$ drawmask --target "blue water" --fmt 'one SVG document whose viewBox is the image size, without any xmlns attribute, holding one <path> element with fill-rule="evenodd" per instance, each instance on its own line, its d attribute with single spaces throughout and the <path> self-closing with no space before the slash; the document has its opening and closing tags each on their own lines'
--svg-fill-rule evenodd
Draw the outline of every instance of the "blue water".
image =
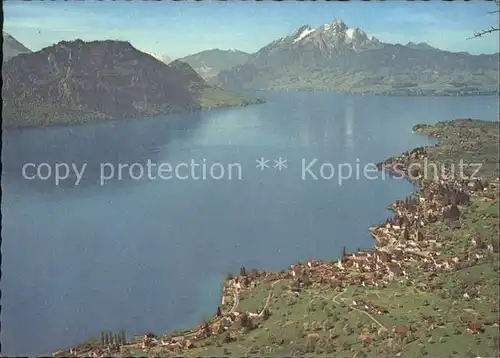
<svg viewBox="0 0 500 358">
<path fill-rule="evenodd" d="M 102 330 L 126 329 L 129 335 L 149 331 L 166 331 L 197 324 L 202 316 L 214 314 L 219 299 L 221 281 L 229 271 L 237 272 L 240 266 L 279 269 L 306 258 L 333 259 L 344 245 L 351 249 L 373 245 L 366 228 L 389 217 L 386 205 L 409 194 L 413 188 L 403 180 L 353 178 L 338 182 L 338 174 L 331 180 L 302 180 L 301 160 L 319 160 L 313 168 L 317 176 L 321 163 L 360 165 L 365 165 L 414 147 L 430 143 L 427 138 L 411 134 L 412 125 L 466 117 L 493 120 L 498 118 L 498 99 L 494 97 L 387 97 L 353 96 L 314 92 L 302 93 L 265 93 L 268 103 L 248 107 L 125 121 L 9 131 L 3 137 L 2 264 L 2 346 L 4 355 L 43 355 L 82 341 Z M 177 164 L 190 161 L 241 165 L 242 180 L 233 179 L 183 180 L 132 180 L 125 169 L 122 180 L 109 180 L 100 186 L 100 163 L 122 164 L 145 163 L 149 160 L 153 163 Z M 28 162 L 35 163 L 87 165 L 80 183 L 75 187 L 76 176 L 71 176 L 56 186 L 53 180 L 26 180 L 21 175 L 21 167 Z M 270 167 L 260 171 L 254 162 L 261 157 L 268 159 Z M 288 161 L 281 172 L 272 166 L 279 156 Z"/>
</svg>

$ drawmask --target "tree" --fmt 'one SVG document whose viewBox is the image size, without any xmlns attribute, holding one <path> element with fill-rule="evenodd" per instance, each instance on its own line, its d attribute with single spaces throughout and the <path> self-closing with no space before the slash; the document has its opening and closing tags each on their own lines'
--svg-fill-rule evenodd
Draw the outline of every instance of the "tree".
<svg viewBox="0 0 500 358">
<path fill-rule="evenodd" d="M 122 345 L 125 345 L 126 343 L 126 335 L 125 330 L 121 329 L 123 330 L 120 330 L 120 341 Z"/>
<path fill-rule="evenodd" d="M 398 215 L 396 218 L 396 222 L 397 226 L 403 226 L 404 222 L 404 221 L 403 217 L 402 217 Z"/>
<path fill-rule="evenodd" d="M 456 204 L 452 204 L 448 213 L 449 217 L 449 218 L 454 219 L 458 219 L 460 215 L 460 212 Z"/>
<path fill-rule="evenodd" d="M 203 332 L 205 335 L 206 336 L 211 336 L 212 332 L 211 327 L 209 323 L 206 319 L 202 319 L 202 322 L 200 323 L 200 327 Z"/>
<path fill-rule="evenodd" d="M 240 326 L 245 329 L 247 330 L 251 330 L 253 327 L 253 323 L 251 319 L 248 315 L 247 313 L 242 313 L 240 316 Z"/>
<path fill-rule="evenodd" d="M 311 283 L 311 281 L 308 275 L 307 274 L 303 274 L 299 279 L 301 283 L 302 282 L 305 287 L 309 286 Z"/>
<path fill-rule="evenodd" d="M 468 38 L 469 39 L 479 38 L 487 34 L 489 34 L 495 32 L 500 31 L 500 29 L 497 25 L 496 27 L 492 26 L 488 29 L 484 29 L 479 31 L 476 31 L 472 37 Z M 490 14 L 496 14 L 500 13 L 500 0 L 494 0 L 494 2 L 497 7 L 497 9 L 493 11 L 487 12 Z"/>
<path fill-rule="evenodd" d="M 418 229 L 417 229 L 415 237 L 415 241 L 417 241 L 417 242 L 422 240 L 423 239 L 422 235 L 423 236 L 420 230 Z"/>
</svg>

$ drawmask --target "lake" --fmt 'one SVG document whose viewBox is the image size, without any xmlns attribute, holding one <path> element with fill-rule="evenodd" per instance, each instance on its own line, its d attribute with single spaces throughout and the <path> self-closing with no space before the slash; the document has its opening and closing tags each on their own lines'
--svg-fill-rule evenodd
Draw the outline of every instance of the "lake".
<svg viewBox="0 0 500 358">
<path fill-rule="evenodd" d="M 304 259 L 335 259 L 343 246 L 351 249 L 373 246 L 367 228 L 388 218 L 387 205 L 410 194 L 414 188 L 406 181 L 380 177 L 380 173 L 363 175 L 363 167 L 411 148 L 432 143 L 425 137 L 412 134 L 412 125 L 466 117 L 489 120 L 498 120 L 498 97 L 395 97 L 357 96 L 315 92 L 265 93 L 266 104 L 160 117 L 71 126 L 10 130 L 3 136 L 2 265 L 2 353 L 7 356 L 40 355 L 81 342 L 103 330 L 126 329 L 128 336 L 148 331 L 161 332 L 196 325 L 203 316 L 215 314 L 222 282 L 228 272 L 237 273 L 243 264 L 246 268 L 281 269 Z M 53 175 L 57 164 L 60 176 L 65 177 L 65 163 L 70 169 L 67 178 L 56 183 Z M 348 177 L 347 168 L 356 169 L 357 164 L 362 175 Z M 264 158 L 261 168 L 256 167 L 260 158 Z"/>
</svg>

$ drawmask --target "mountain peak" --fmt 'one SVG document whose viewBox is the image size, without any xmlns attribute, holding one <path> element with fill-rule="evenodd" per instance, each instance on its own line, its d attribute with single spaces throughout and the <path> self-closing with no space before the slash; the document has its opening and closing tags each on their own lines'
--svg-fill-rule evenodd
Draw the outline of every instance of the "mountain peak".
<svg viewBox="0 0 500 358">
<path fill-rule="evenodd" d="M 345 22 L 339 19 L 335 18 L 334 17 L 330 23 L 332 25 L 336 25 L 340 26 L 345 25 Z"/>
<path fill-rule="evenodd" d="M 308 25 L 302 25 L 295 33 L 293 42 L 295 43 L 300 41 L 310 34 L 317 30 L 312 28 Z"/>
<path fill-rule="evenodd" d="M 344 32 L 348 29 L 347 25 L 341 20 L 334 18 L 329 25 L 324 26 L 326 27 L 327 26 L 329 27 L 328 30 L 331 30 L 337 33 Z"/>
</svg>

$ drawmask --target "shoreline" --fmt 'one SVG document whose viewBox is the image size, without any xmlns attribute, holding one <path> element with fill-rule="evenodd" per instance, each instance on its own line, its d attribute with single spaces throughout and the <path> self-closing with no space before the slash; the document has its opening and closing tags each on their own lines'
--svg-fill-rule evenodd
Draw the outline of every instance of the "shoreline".
<svg viewBox="0 0 500 358">
<path fill-rule="evenodd" d="M 417 125 L 413 127 L 414 133 L 440 140 L 437 144 L 416 148 L 378 163 L 377 167 L 390 173 L 394 164 L 403 164 L 406 178 L 416 189 L 404 200 L 397 200 L 388 207 L 393 215 L 383 223 L 370 226 L 368 231 L 374 240 L 373 248 L 346 253 L 345 248 L 335 261 L 311 260 L 292 265 L 280 271 L 269 271 L 253 269 L 248 272 L 243 266 L 238 275 L 228 277 L 222 284 L 221 301 L 212 319 L 203 322 L 191 329 L 160 336 L 153 334 L 137 335 L 124 344 L 111 344 L 71 348 L 73 353 L 77 355 L 89 349 L 97 356 L 120 352 L 124 350 L 135 349 L 146 351 L 157 348 L 175 352 L 196 348 L 198 343 L 211 337 L 224 335 L 238 322 L 255 322 L 258 327 L 269 313 L 268 308 L 274 286 L 283 281 L 291 281 L 289 289 L 291 293 L 298 296 L 310 286 L 326 287 L 340 293 L 334 297 L 334 301 L 350 287 L 370 287 L 382 289 L 401 282 L 411 286 L 429 272 L 446 275 L 472 266 L 496 253 L 499 249 L 485 243 L 462 258 L 456 253 L 452 255 L 441 255 L 452 243 L 428 237 L 423 232 L 425 227 L 441 220 L 450 227 L 459 223 L 458 217 L 452 212 L 456 209 L 462 211 L 476 198 L 484 201 L 499 191 L 498 175 L 485 179 L 457 180 L 440 177 L 430 180 L 411 180 L 408 176 L 409 163 L 422 160 L 440 148 L 447 135 L 439 131 L 439 126 L 468 124 L 470 120 L 457 120 L 449 122 L 440 122 L 435 125 Z M 267 298 L 259 311 L 238 310 L 242 295 L 251 295 L 254 290 L 263 286 L 270 286 Z M 369 315 L 383 315 L 387 310 L 376 305 L 367 304 L 360 306 L 353 301 L 351 308 Z M 64 351 L 55 352 L 52 356 L 61 356 Z M 382 330 L 390 331 L 376 320 Z M 452 197 L 454 202 L 450 204 L 448 197 Z M 479 246 L 472 237 L 473 245 Z"/>
</svg>

